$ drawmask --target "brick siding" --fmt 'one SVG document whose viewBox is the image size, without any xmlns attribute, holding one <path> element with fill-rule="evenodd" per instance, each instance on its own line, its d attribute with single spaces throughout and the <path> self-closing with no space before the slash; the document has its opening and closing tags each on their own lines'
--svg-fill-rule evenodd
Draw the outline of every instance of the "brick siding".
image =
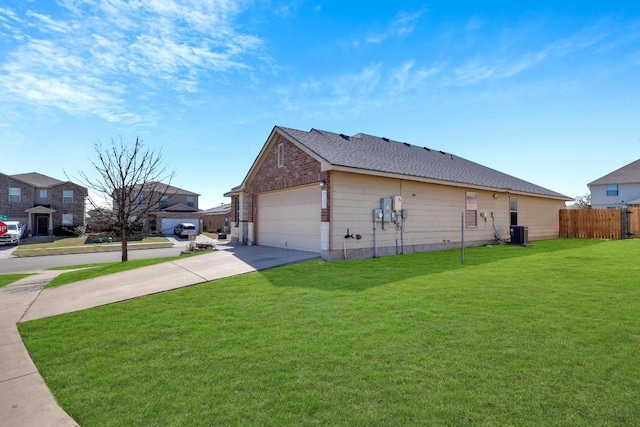
<svg viewBox="0 0 640 427">
<path fill-rule="evenodd" d="M 254 222 L 254 205 L 258 194 L 277 190 L 288 189 L 304 185 L 315 184 L 324 179 L 327 183 L 325 189 L 329 190 L 329 178 L 327 172 L 321 172 L 320 162 L 300 149 L 278 133 L 265 150 L 264 156 L 253 178 L 248 182 L 246 190 L 248 194 L 244 211 L 248 214 L 245 220 L 249 222 Z M 283 166 L 278 168 L 278 146 L 281 142 L 283 146 Z M 329 209 L 323 209 L 323 218 L 329 216 Z M 234 209 L 232 204 L 231 220 L 235 223 Z"/>
</svg>

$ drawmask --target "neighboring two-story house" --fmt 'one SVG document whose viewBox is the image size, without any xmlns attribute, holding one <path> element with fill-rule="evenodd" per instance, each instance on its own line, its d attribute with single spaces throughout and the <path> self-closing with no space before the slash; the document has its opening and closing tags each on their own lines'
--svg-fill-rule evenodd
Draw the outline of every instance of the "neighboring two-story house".
<svg viewBox="0 0 640 427">
<path fill-rule="evenodd" d="M 198 232 L 202 232 L 202 214 L 198 205 L 199 194 L 166 184 L 158 182 L 149 182 L 132 192 L 132 198 L 131 203 L 141 206 L 145 213 L 145 227 L 150 233 L 167 234 L 172 234 L 175 226 L 180 223 L 189 222 L 197 226 Z M 114 210 L 117 210 L 117 193 L 113 193 Z"/>
<path fill-rule="evenodd" d="M 623 208 L 629 206 L 640 206 L 640 160 L 637 160 L 587 184 L 590 191 L 592 208 L 596 209 L 619 208 Z"/>
<path fill-rule="evenodd" d="M 13 221 L 19 221 L 26 224 L 28 235 L 41 236 L 52 235 L 57 228 L 66 227 L 73 228 L 85 225 L 85 203 L 88 192 L 87 188 L 68 181 L 61 181 L 39 173 L 28 173 L 12 175 L 0 174 L 0 193 L 4 194 L 0 199 L 0 214 Z"/>
</svg>

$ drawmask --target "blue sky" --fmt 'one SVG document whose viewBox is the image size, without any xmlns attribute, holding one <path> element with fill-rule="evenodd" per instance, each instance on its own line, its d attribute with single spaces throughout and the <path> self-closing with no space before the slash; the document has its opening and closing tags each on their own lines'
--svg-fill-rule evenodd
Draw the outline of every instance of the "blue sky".
<svg viewBox="0 0 640 427">
<path fill-rule="evenodd" d="M 172 184 L 201 194 L 200 207 L 206 209 L 228 201 L 222 194 L 240 184 L 275 124 L 305 130 L 316 128 L 345 134 L 368 133 L 449 152 L 573 197 L 586 194 L 587 183 L 640 157 L 640 3 L 628 1 L 589 2 L 342 1 L 196 0 L 68 0 L 46 1 L 4 0 L 0 5 L 0 135 L 4 156 L 1 172 L 10 174 L 36 171 L 60 179 L 79 177 L 79 170 L 93 176 L 94 144 L 120 138 L 131 141 L 139 136 L 150 149 L 160 150 L 169 169 L 177 172 Z"/>
</svg>

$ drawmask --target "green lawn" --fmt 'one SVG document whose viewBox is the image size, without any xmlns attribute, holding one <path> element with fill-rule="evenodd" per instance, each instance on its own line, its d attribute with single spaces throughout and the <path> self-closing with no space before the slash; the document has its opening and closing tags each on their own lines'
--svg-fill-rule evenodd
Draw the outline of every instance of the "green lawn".
<svg viewBox="0 0 640 427">
<path fill-rule="evenodd" d="M 249 274 L 66 315 L 18 325 L 36 365 L 64 409 L 84 427 L 97 426 L 325 425 L 356 426 L 458 425 L 579 426 L 635 425 L 640 421 L 640 263 L 640 240 L 618 241 L 554 240 L 534 243 L 531 248 L 500 246 L 467 249 L 465 266 L 461 266 L 458 250 L 353 261 L 327 263 L 316 260 Z"/>
</svg>

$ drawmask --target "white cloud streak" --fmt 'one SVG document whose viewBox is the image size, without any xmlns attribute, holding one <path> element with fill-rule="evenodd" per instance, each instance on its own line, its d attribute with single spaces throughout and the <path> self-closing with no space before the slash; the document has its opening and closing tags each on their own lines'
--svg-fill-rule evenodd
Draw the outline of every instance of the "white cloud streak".
<svg viewBox="0 0 640 427">
<path fill-rule="evenodd" d="M 424 7 L 418 11 L 411 13 L 404 11 L 400 11 L 385 30 L 378 32 L 369 34 L 366 38 L 366 42 L 374 44 L 381 43 L 390 37 L 405 36 L 413 32 L 420 17 L 424 14 L 425 10 Z"/>
<path fill-rule="evenodd" d="M 73 115 L 94 115 L 109 121 L 135 121 L 140 120 L 129 100 L 141 86 L 152 92 L 164 84 L 178 93 L 197 91 L 202 80 L 214 73 L 245 72 L 252 69 L 252 56 L 262 50 L 262 40 L 256 36 L 238 32 L 234 26 L 234 20 L 245 5 L 243 1 L 225 0 L 152 0 L 127 2 L 120 0 L 61 0 L 55 17 L 42 11 L 28 10 L 24 13 L 0 7 L 0 25 L 10 28 L 15 40 L 21 40 L 0 64 L 0 88 L 7 96 L 4 102 L 25 102 L 42 107 L 57 108 Z M 39 4 L 33 3 L 30 7 L 36 8 Z"/>
</svg>

